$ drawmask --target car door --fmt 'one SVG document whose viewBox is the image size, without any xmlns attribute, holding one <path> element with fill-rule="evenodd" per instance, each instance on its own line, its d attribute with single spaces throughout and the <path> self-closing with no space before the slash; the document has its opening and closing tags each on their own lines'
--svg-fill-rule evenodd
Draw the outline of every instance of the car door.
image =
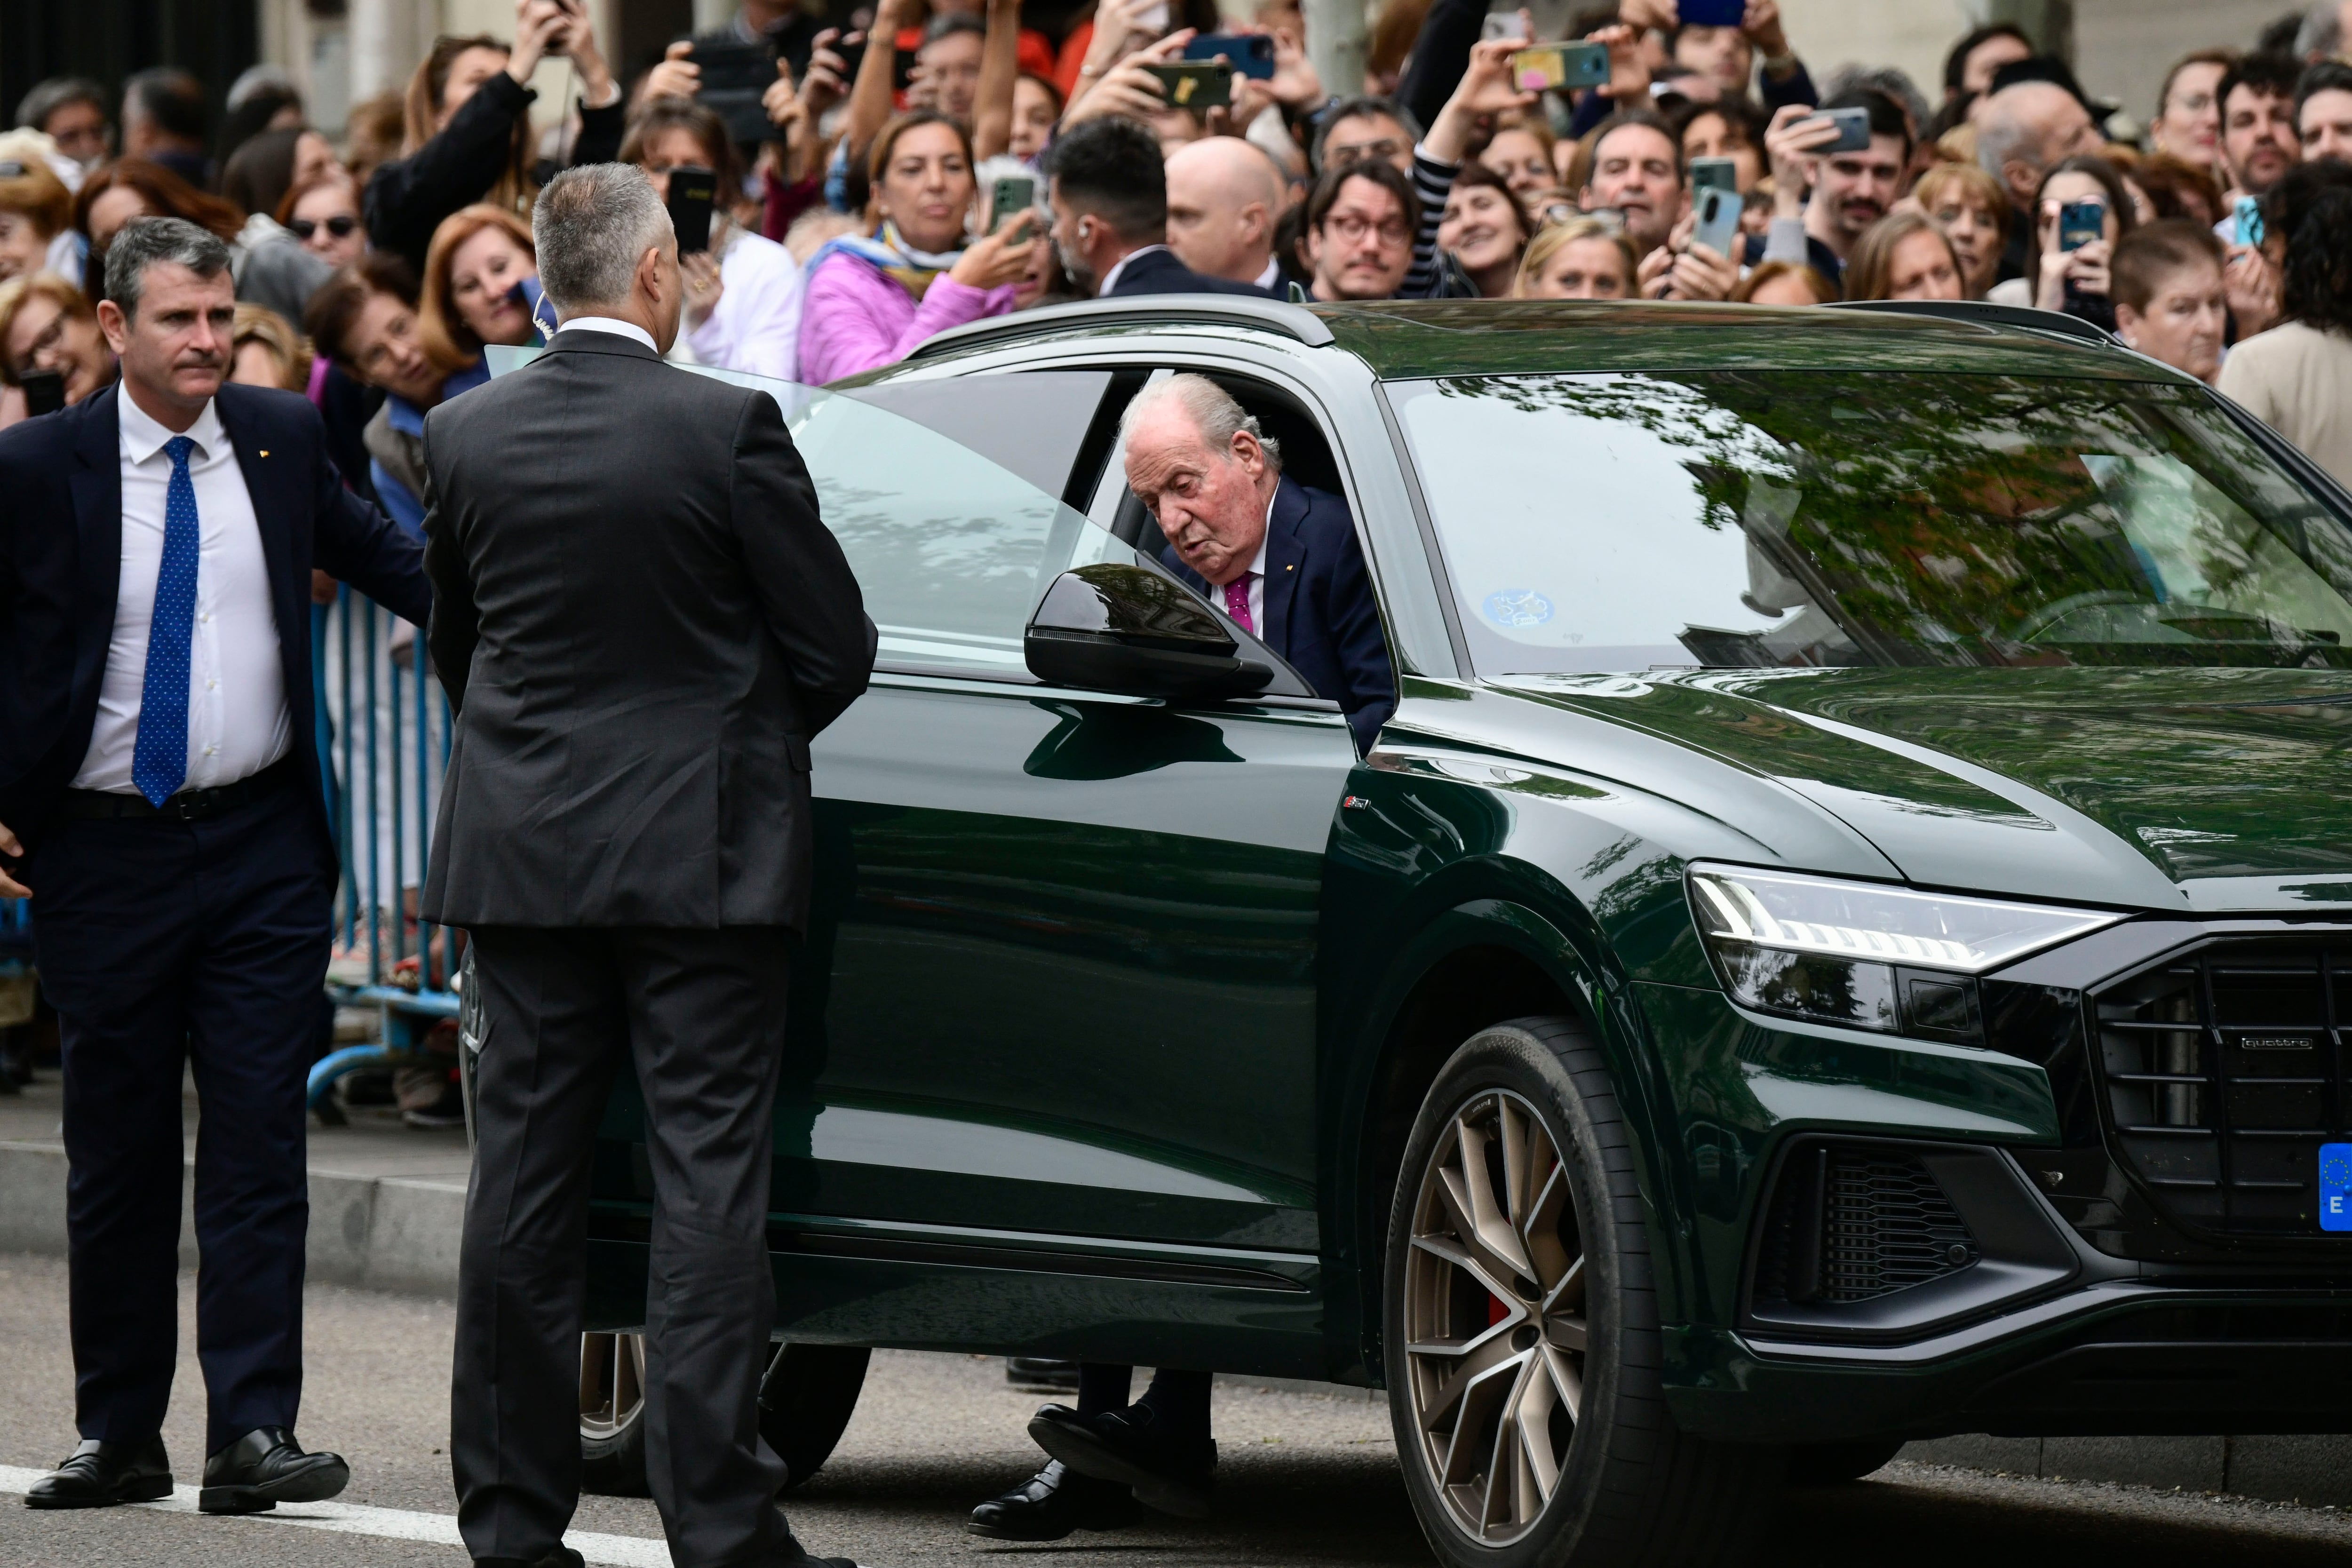
<svg viewBox="0 0 2352 1568">
<path fill-rule="evenodd" d="M 936 379 L 803 398 L 792 420 L 826 515 L 856 568 L 882 640 L 873 688 L 815 745 L 818 892 L 794 1009 L 814 1078 L 780 1110 L 779 1206 L 815 1226 L 908 1226 L 1003 1247 L 1029 1236 L 1314 1252 L 1317 935 L 1324 848 L 1356 750 L 1337 705 L 1301 695 L 1187 710 L 1114 693 L 1042 687 L 1021 663 L 1021 634 L 1042 591 L 1067 565 L 1137 556 L 1054 491 L 1086 492 L 1095 471 L 1115 474 L 1099 437 L 1130 380 L 1083 372 Z"/>
</svg>

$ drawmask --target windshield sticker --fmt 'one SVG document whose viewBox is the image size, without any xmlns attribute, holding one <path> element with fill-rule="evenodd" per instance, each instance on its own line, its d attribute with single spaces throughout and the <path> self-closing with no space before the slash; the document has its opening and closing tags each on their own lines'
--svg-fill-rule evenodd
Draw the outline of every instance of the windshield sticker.
<svg viewBox="0 0 2352 1568">
<path fill-rule="evenodd" d="M 1535 626 L 1549 621 L 1554 613 L 1551 601 L 1531 589 L 1512 588 L 1498 591 L 1488 595 L 1481 605 L 1484 615 L 1496 625 L 1508 628 L 1524 628 Z"/>
<path fill-rule="evenodd" d="M 2319 1225 L 2324 1231 L 2337 1232 L 2352 1231 L 2352 1143 L 2334 1142 L 2321 1145 L 2319 1163 Z"/>
</svg>

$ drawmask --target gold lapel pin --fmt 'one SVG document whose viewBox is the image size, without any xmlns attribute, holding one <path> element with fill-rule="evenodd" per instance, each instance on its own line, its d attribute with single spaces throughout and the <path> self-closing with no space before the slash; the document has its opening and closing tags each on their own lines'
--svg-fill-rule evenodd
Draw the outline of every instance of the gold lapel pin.
<svg viewBox="0 0 2352 1568">
<path fill-rule="evenodd" d="M 268 449 L 259 449 L 258 457 L 266 458 L 269 454 Z"/>
</svg>

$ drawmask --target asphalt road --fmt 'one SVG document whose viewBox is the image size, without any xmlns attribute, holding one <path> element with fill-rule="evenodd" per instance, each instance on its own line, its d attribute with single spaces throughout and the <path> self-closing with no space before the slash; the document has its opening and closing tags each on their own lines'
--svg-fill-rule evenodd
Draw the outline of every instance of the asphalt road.
<svg viewBox="0 0 2352 1568">
<path fill-rule="evenodd" d="M 971 1538 L 961 1528 L 968 1508 L 1034 1468 L 1021 1426 L 1037 1397 L 1007 1390 L 997 1361 L 890 1352 L 877 1356 L 859 1411 L 832 1463 L 787 1503 L 796 1529 L 813 1548 L 876 1565 L 1046 1559 L 1060 1568 L 1150 1568 L 1161 1564 L 1268 1568 L 1430 1563 L 1399 1484 L 1383 1404 L 1365 1398 L 1221 1386 L 1216 1416 L 1222 1452 L 1219 1517 L 1024 1548 Z M 354 1484 L 320 1529 L 265 1519 L 208 1519 L 173 1506 L 36 1513 L 0 1495 L 0 1563 L 22 1566 L 171 1563 L 175 1568 L 283 1568 L 316 1564 L 463 1564 L 450 1539 L 446 1415 L 452 1311 L 444 1304 L 319 1288 L 310 1293 L 304 1441 L 343 1452 L 354 1463 Z M 2210 1568 L 2214 1563 L 2352 1564 L 2352 1513 L 1898 1465 L 1861 1484 L 1789 1493 L 1759 1544 L 1762 1568 L 1971 1568 L 2124 1563 L 2135 1568 Z M 0 1258 L 0 1482 L 18 1486 L 72 1446 L 64 1265 L 49 1258 Z M 595 1557 L 615 1563 L 663 1564 L 654 1508 L 645 1500 L 587 1499 L 574 1528 L 602 1537 Z M 194 1355 L 191 1282 L 183 1280 L 182 1396 L 165 1428 L 182 1482 L 194 1482 L 201 1462 L 201 1388 Z"/>
</svg>

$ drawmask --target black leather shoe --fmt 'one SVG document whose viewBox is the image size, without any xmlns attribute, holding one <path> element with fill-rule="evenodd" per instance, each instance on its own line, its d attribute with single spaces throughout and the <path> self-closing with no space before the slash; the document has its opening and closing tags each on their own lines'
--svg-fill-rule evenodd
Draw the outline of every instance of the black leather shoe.
<svg viewBox="0 0 2352 1568">
<path fill-rule="evenodd" d="M 339 1455 L 301 1451 L 290 1428 L 259 1427 L 207 1458 L 198 1508 L 206 1514 L 236 1514 L 267 1511 L 280 1502 L 309 1502 L 328 1500 L 343 1491 L 350 1479 L 349 1466 Z"/>
<path fill-rule="evenodd" d="M 1036 1475 L 1020 1486 L 975 1508 L 966 1527 L 971 1533 L 994 1539 L 1024 1542 L 1045 1542 L 1064 1539 L 1076 1530 L 1109 1531 L 1139 1523 L 1142 1513 L 1129 1488 L 1072 1471 L 1059 1459 L 1049 1461 Z"/>
<path fill-rule="evenodd" d="M 26 1506 L 37 1509 L 70 1509 L 101 1507 L 126 1502 L 156 1500 L 170 1497 L 173 1484 L 164 1447 L 159 1435 L 142 1443 L 118 1443 L 91 1439 L 81 1440 L 72 1454 L 54 1470 L 33 1483 L 25 1497 Z"/>
<path fill-rule="evenodd" d="M 1156 1427 L 1144 1405 L 1087 1418 L 1061 1405 L 1046 1405 L 1031 1420 L 1027 1432 L 1048 1454 L 1080 1474 L 1131 1487 L 1135 1500 L 1158 1510 L 1189 1518 L 1205 1517 L 1211 1510 L 1212 1479 L 1217 1452 L 1212 1439 L 1177 1440 Z"/>
</svg>

